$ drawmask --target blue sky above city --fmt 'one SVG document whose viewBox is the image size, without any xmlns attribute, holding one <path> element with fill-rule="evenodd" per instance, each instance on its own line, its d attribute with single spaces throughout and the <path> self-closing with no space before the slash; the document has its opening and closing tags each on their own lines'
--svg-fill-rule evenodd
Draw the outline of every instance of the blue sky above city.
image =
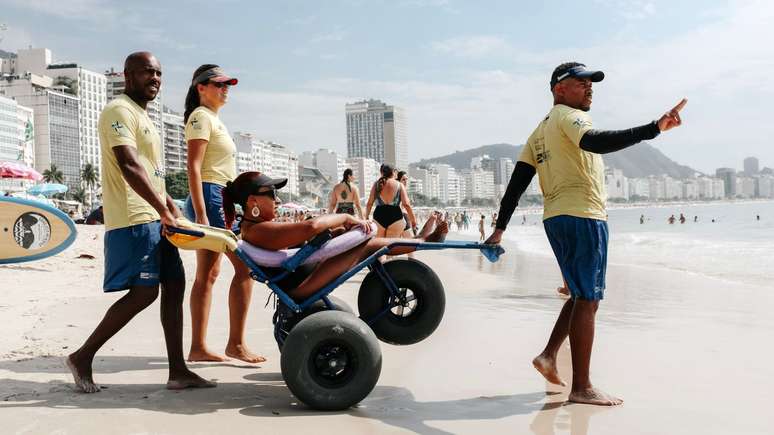
<svg viewBox="0 0 774 435">
<path fill-rule="evenodd" d="M 596 85 L 592 114 L 597 128 L 614 129 L 638 125 L 657 117 L 684 96 L 690 101 L 683 114 L 685 126 L 652 142 L 672 159 L 708 173 L 721 166 L 741 167 L 743 157 L 758 156 L 763 166 L 774 167 L 774 123 L 768 117 L 768 106 L 774 94 L 770 71 L 774 71 L 774 1 L 640 1 L 592 0 L 585 2 L 544 2 L 425 0 L 359 1 L 219 1 L 115 2 L 96 0 L 4 0 L 0 22 L 7 25 L 0 48 L 9 52 L 29 46 L 51 48 L 56 61 L 74 61 L 97 72 L 120 67 L 127 53 L 141 49 L 154 52 L 163 65 L 163 103 L 180 112 L 193 69 L 204 63 L 217 63 L 240 79 L 221 115 L 230 131 L 249 131 L 261 138 L 286 143 L 300 152 L 325 147 L 346 153 L 344 103 L 373 97 L 405 108 L 408 119 L 409 154 L 411 161 L 491 143 L 523 143 L 552 103 L 547 83 L 552 69 L 562 61 L 577 60 L 607 72 L 606 80 Z"/>
</svg>

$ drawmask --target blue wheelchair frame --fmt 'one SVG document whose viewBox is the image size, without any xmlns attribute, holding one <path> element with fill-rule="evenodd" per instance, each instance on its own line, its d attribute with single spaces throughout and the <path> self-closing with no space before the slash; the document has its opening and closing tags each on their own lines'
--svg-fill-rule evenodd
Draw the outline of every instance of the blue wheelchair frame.
<svg viewBox="0 0 774 435">
<path fill-rule="evenodd" d="M 416 251 L 429 250 L 458 249 L 476 249 L 481 251 L 490 261 L 495 262 L 504 251 L 499 245 L 490 245 L 473 242 L 462 241 L 430 242 L 396 242 L 380 249 L 328 284 L 300 303 L 296 303 L 277 283 L 292 273 L 310 256 L 326 242 L 332 237 L 317 237 L 305 245 L 295 254 L 282 263 L 283 272 L 271 277 L 264 272 L 261 266 L 251 259 L 240 247 L 233 252 L 249 267 L 251 278 L 268 286 L 277 297 L 291 310 L 296 313 L 301 313 L 319 300 L 323 300 L 328 309 L 335 309 L 333 304 L 327 296 L 339 286 L 366 267 L 376 273 L 389 291 L 392 297 L 400 297 L 400 290 L 385 269 L 379 258 L 387 254 L 392 248 L 401 247 L 414 247 Z M 198 237 L 204 237 L 204 232 L 176 227 L 169 227 L 167 231 Z M 385 310 L 371 319 L 363 319 L 367 324 L 371 324 L 393 307 L 388 305 Z"/>
</svg>

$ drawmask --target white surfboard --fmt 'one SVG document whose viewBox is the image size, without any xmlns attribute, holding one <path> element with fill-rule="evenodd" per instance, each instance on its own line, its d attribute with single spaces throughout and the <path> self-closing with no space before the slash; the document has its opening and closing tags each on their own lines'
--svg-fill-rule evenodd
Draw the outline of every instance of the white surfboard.
<svg viewBox="0 0 774 435">
<path fill-rule="evenodd" d="M 77 233 L 74 222 L 63 212 L 44 203 L 20 198 L 6 197 L 0 197 L 0 264 L 15 263 L 39 260 L 59 253 L 71 245 L 75 239 Z"/>
</svg>

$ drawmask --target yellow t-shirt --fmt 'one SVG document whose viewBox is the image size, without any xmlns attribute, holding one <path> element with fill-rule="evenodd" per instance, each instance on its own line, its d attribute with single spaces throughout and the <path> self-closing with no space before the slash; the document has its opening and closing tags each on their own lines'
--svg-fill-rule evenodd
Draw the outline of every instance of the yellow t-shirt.
<svg viewBox="0 0 774 435">
<path fill-rule="evenodd" d="M 130 187 L 123 177 L 112 148 L 121 145 L 130 146 L 136 149 L 138 159 L 144 168 L 153 189 L 163 200 L 166 196 L 161 143 L 160 137 L 146 111 L 127 96 L 123 94 L 106 105 L 99 118 L 99 133 L 102 158 L 101 171 L 105 229 L 110 230 L 154 221 L 161 219 L 154 208 Z"/>
<path fill-rule="evenodd" d="M 588 152 L 580 149 L 580 141 L 584 134 L 592 128 L 592 123 L 589 113 L 560 104 L 554 106 L 546 117 L 531 134 L 518 159 L 536 168 L 544 198 L 544 220 L 559 215 L 565 215 L 602 220 L 606 220 L 606 190 L 604 180 L 604 163 L 601 155 Z"/>
<path fill-rule="evenodd" d="M 189 117 L 185 129 L 185 138 L 186 142 L 197 139 L 208 140 L 201 168 L 202 182 L 207 182 L 225 186 L 227 182 L 232 181 L 236 178 L 236 147 L 225 126 L 214 112 L 203 106 L 198 106 Z"/>
</svg>

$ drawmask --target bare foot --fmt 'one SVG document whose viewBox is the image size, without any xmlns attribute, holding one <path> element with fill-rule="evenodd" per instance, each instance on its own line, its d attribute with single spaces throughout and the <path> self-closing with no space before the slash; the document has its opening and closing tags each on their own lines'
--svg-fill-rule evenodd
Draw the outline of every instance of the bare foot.
<svg viewBox="0 0 774 435">
<path fill-rule="evenodd" d="M 446 221 L 440 221 L 433 232 L 424 239 L 428 242 L 442 242 L 444 241 L 449 230 L 448 225 Z"/>
<path fill-rule="evenodd" d="M 620 405 L 624 402 L 622 399 L 612 396 L 602 391 L 592 387 L 588 389 L 577 391 L 573 391 L 569 394 L 568 399 L 569 402 L 605 406 L 613 406 Z"/>
<path fill-rule="evenodd" d="M 557 288 L 557 292 L 563 295 L 569 296 L 570 294 L 570 292 L 568 288 L 563 286 Z"/>
<path fill-rule="evenodd" d="M 190 371 L 186 371 L 186 372 L 176 375 L 168 380 L 166 388 L 170 390 L 179 390 L 191 388 L 212 388 L 217 386 L 216 382 L 206 380 Z"/>
<path fill-rule="evenodd" d="M 206 349 L 201 350 L 197 350 L 191 349 L 188 356 L 187 361 L 192 362 L 221 362 L 229 360 L 227 357 L 223 356 L 213 353 Z"/>
<path fill-rule="evenodd" d="M 82 365 L 77 364 L 73 358 L 72 354 L 65 358 L 64 362 L 66 367 L 69 369 L 73 377 L 76 387 L 85 393 L 95 393 L 100 391 L 100 387 L 95 384 L 92 378 L 91 368 L 90 364 Z"/>
<path fill-rule="evenodd" d="M 437 217 L 433 213 L 429 218 L 415 238 L 424 239 L 429 236 L 434 228 Z"/>
<path fill-rule="evenodd" d="M 559 376 L 555 359 L 541 354 L 532 361 L 532 363 L 536 370 L 541 373 L 546 380 L 551 383 L 562 386 L 567 386 L 566 382 Z"/>
<path fill-rule="evenodd" d="M 261 363 L 266 361 L 266 358 L 262 356 L 254 354 L 250 351 L 243 345 L 235 345 L 233 346 L 227 346 L 225 353 L 228 357 L 234 358 L 248 363 Z"/>
</svg>

